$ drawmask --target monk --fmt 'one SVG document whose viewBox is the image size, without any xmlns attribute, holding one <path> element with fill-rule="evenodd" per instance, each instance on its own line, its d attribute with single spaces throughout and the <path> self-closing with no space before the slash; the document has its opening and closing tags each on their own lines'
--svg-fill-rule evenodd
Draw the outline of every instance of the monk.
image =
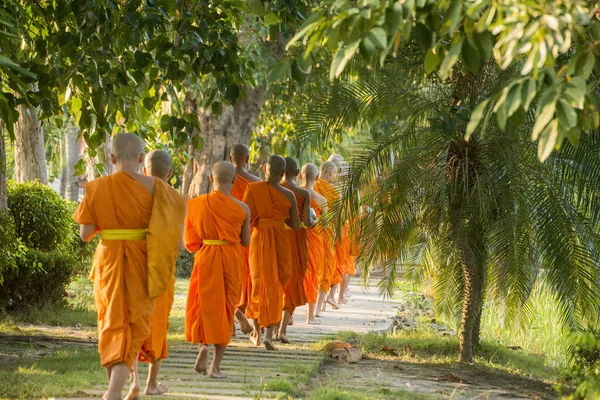
<svg viewBox="0 0 600 400">
<path fill-rule="evenodd" d="M 219 368 L 227 347 L 230 342 L 234 319 L 235 307 L 239 299 L 241 288 L 241 276 L 244 261 L 242 247 L 250 244 L 250 213 L 248 207 L 230 194 L 236 178 L 235 167 L 227 161 L 220 161 L 213 166 L 210 178 L 213 185 L 213 193 L 197 197 L 189 201 L 184 234 L 185 247 L 191 252 L 195 252 L 194 267 L 190 280 L 186 309 L 185 330 L 186 341 L 199 345 L 199 353 L 194 367 L 197 372 L 218 379 L 226 378 Z M 208 369 L 208 347 L 214 344 L 214 354 L 210 369 Z"/>
<path fill-rule="evenodd" d="M 236 172 L 236 179 L 230 194 L 237 200 L 242 201 L 247 188 L 248 184 L 252 182 L 260 182 L 261 179 L 249 173 L 247 169 L 249 165 L 250 151 L 246 145 L 242 144 L 237 144 L 232 147 L 230 154 L 230 162 L 234 165 Z M 248 304 L 248 300 L 251 293 L 251 284 L 249 264 L 249 247 L 243 247 L 244 257 L 244 263 L 242 271 L 242 286 L 240 298 L 236 308 L 235 317 L 243 333 L 248 334 L 254 331 L 246 319 L 245 312 Z M 235 336 L 235 326 L 233 333 Z"/>
<path fill-rule="evenodd" d="M 339 196 L 336 189 L 331 183 L 337 175 L 337 165 L 330 161 L 326 161 L 321 164 L 319 172 L 319 177 L 315 183 L 314 190 L 326 198 L 330 209 L 338 200 Z M 327 297 L 326 303 L 331 305 L 334 310 L 340 307 L 335 300 L 335 295 L 339 287 L 343 280 L 343 264 L 342 258 L 343 251 L 341 248 L 341 242 L 335 238 L 335 233 L 330 229 L 326 229 L 329 233 L 332 249 L 334 250 L 335 264 L 335 269 L 330 281 L 331 288 Z M 319 311 L 324 311 L 325 304 L 323 304 L 323 308 Z"/>
<path fill-rule="evenodd" d="M 281 321 L 283 306 L 283 291 L 291 278 L 292 270 L 292 259 L 285 229 L 285 225 L 295 230 L 300 229 L 300 221 L 295 196 L 293 192 L 283 187 L 280 183 L 284 176 L 286 165 L 285 159 L 277 155 L 272 155 L 264 169 L 266 181 L 262 182 L 250 183 L 244 196 L 244 201 L 249 207 L 251 214 L 252 237 L 250 247 L 250 272 L 252 284 L 252 291 L 247 311 L 248 316 L 253 319 L 254 329 L 250 336 L 253 343 L 257 346 L 261 345 L 262 337 L 261 326 L 266 328 L 264 345 L 267 350 L 276 350 L 273 341 L 274 330 Z"/>
<path fill-rule="evenodd" d="M 316 316 L 320 316 L 318 311 L 325 301 L 326 294 L 330 289 L 330 285 L 329 281 L 334 267 L 334 260 L 332 251 L 330 246 L 326 245 L 323 234 L 324 232 L 321 227 L 314 227 L 314 223 L 312 229 L 306 229 L 308 249 L 309 249 L 307 270 L 304 281 L 304 285 L 307 296 L 308 307 L 307 320 L 307 325 L 319 325 L 320 321 Z M 302 167 L 301 174 L 301 178 L 303 186 L 310 194 L 312 212 L 315 218 L 319 218 L 323 212 L 327 212 L 327 200 L 313 189 L 318 176 L 318 168 L 313 164 L 306 164 Z"/>
<path fill-rule="evenodd" d="M 290 280 L 284 291 L 284 307 L 283 314 L 278 333 L 277 339 L 283 343 L 289 343 L 287 336 L 287 327 L 296 308 L 307 303 L 306 294 L 304 287 L 304 279 L 307 267 L 308 259 L 308 252 L 306 228 L 312 227 L 312 222 L 310 212 L 310 194 L 306 189 L 302 188 L 295 182 L 300 172 L 296 160 L 290 157 L 285 158 L 286 166 L 284 177 L 283 186 L 293 192 L 296 197 L 297 206 L 301 222 L 301 226 L 299 230 L 286 229 L 292 257 L 292 272 Z"/>
<path fill-rule="evenodd" d="M 95 180 L 87 184 L 85 197 L 73 216 L 80 225 L 81 240 L 90 241 L 99 231 L 101 239 L 95 255 L 92 277 L 94 284 L 95 303 L 98 313 L 99 349 L 101 364 L 106 370 L 109 386 L 104 399 L 121 399 L 121 392 L 144 342 L 150 336 L 150 325 L 157 298 L 167 291 L 174 269 L 185 211 L 185 204 L 177 192 L 159 179 L 138 173 L 144 158 L 141 139 L 132 134 L 120 134 L 113 137 L 111 161 L 116 167 L 116 173 Z M 134 398 L 137 393 L 130 393 L 129 397 Z"/>
</svg>

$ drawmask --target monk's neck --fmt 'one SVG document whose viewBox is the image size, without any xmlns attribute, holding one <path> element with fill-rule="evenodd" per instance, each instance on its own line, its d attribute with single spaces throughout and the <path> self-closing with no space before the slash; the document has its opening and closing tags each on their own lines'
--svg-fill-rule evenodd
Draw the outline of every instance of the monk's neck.
<svg viewBox="0 0 600 400">
<path fill-rule="evenodd" d="M 266 182 L 270 185 L 276 187 L 280 187 L 281 185 L 279 181 L 274 179 L 267 179 Z"/>
<path fill-rule="evenodd" d="M 127 173 L 131 175 L 139 175 L 140 173 L 140 164 L 123 164 L 117 163 L 116 166 L 116 170 L 119 172 L 123 172 Z"/>
<path fill-rule="evenodd" d="M 285 184 L 292 187 L 297 187 L 296 182 L 295 184 L 294 178 L 289 178 L 284 181 Z"/>
<path fill-rule="evenodd" d="M 248 172 L 247 171 L 245 167 L 241 165 L 237 166 L 235 166 L 236 174 L 241 175 L 242 175 Z"/>
<path fill-rule="evenodd" d="M 231 195 L 231 186 L 227 187 L 216 187 L 215 185 L 214 191 L 222 194 L 229 197 L 233 197 Z"/>
<path fill-rule="evenodd" d="M 307 182 L 304 187 L 309 190 L 314 190 L 315 183 L 314 181 L 312 182 Z"/>
</svg>

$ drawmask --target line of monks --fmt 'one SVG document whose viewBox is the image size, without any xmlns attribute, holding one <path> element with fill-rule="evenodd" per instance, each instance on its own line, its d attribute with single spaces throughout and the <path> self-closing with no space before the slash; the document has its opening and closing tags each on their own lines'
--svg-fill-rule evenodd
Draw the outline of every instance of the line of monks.
<svg viewBox="0 0 600 400">
<path fill-rule="evenodd" d="M 235 145 L 229 160 L 215 163 L 210 177 L 214 191 L 187 201 L 167 183 L 172 174 L 172 159 L 166 151 L 156 150 L 144 155 L 142 141 L 134 134 L 120 134 L 113 137 L 111 160 L 118 172 L 87 183 L 85 197 L 73 216 L 80 225 L 80 237 L 86 242 L 99 233 L 101 240 L 96 252 L 92 272 L 95 300 L 98 314 L 99 350 L 102 365 L 106 370 L 109 386 L 103 398 L 119 400 L 128 376 L 131 384 L 126 399 L 139 398 L 141 387 L 137 372 L 138 361 L 150 362 L 145 395 L 160 395 L 168 389 L 158 381 L 161 361 L 168 356 L 167 341 L 169 315 L 174 299 L 174 270 L 178 253 L 184 248 L 195 254 L 186 307 L 185 340 L 200 345 L 195 370 L 216 379 L 225 377 L 220 368 L 226 348 L 235 332 L 235 320 L 256 346 L 264 345 L 267 350 L 275 350 L 274 341 L 289 343 L 286 332 L 297 307 L 308 304 L 307 324 L 320 324 L 318 319 L 328 303 L 336 310 L 339 303 L 346 303 L 349 279 L 354 273 L 355 259 L 348 226 L 338 240 L 332 230 L 318 223 L 319 218 L 339 196 L 331 181 L 342 169 L 343 159 L 336 154 L 318 168 L 312 164 L 303 165 L 301 171 L 295 159 L 272 155 L 264 169 L 265 181 L 247 172 L 250 150 L 244 145 Z M 214 345 L 213 361 L 208 366 L 209 345 Z M 296 182 L 300 174 L 302 187 Z"/>
</svg>

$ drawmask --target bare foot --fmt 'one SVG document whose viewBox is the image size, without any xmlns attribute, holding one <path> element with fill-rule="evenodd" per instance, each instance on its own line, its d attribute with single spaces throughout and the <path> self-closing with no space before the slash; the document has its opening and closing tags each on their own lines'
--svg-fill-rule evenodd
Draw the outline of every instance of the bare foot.
<svg viewBox="0 0 600 400">
<path fill-rule="evenodd" d="M 227 379 L 227 375 L 226 375 L 219 371 L 212 371 L 212 369 L 208 377 L 215 379 Z"/>
<path fill-rule="evenodd" d="M 139 395 L 141 391 L 141 387 L 138 385 L 130 387 L 129 391 L 125 397 L 124 400 L 135 400 L 140 399 L 140 396 Z"/>
<path fill-rule="evenodd" d="M 339 309 L 339 307 L 337 303 L 332 299 L 329 299 L 329 297 L 326 301 L 327 304 L 331 305 L 331 307 L 335 310 Z"/>
<path fill-rule="evenodd" d="M 321 323 L 321 321 L 316 318 L 313 319 L 306 322 L 308 323 L 306 324 L 311 325 L 320 325 Z"/>
<path fill-rule="evenodd" d="M 293 326 L 294 324 L 294 320 L 293 315 L 292 315 L 289 320 L 288 322 L 288 326 Z"/>
<path fill-rule="evenodd" d="M 167 392 L 168 391 L 168 387 L 160 382 L 159 382 L 154 386 L 147 386 L 144 391 L 144 395 L 149 395 L 147 396 L 156 395 L 160 395 Z"/>
<path fill-rule="evenodd" d="M 259 346 L 261 345 L 261 334 L 253 331 L 249 334 L 249 337 L 253 344 L 258 347 Z"/>
<path fill-rule="evenodd" d="M 208 370 L 208 359 L 209 351 L 208 346 L 204 346 L 200 349 L 194 368 L 199 374 L 206 375 Z"/>
<path fill-rule="evenodd" d="M 317 312 L 315 313 L 315 317 L 319 318 L 322 317 L 322 314 Z"/>
<path fill-rule="evenodd" d="M 242 310 L 237 310 L 236 313 L 236 318 L 240 327 L 240 330 L 245 334 L 250 334 L 253 330 L 252 326 L 249 323 L 245 316 L 241 311 Z"/>
<path fill-rule="evenodd" d="M 265 349 L 268 350 L 272 351 L 277 350 L 277 349 L 270 340 L 265 339 L 263 342 L 264 342 Z"/>
<path fill-rule="evenodd" d="M 288 344 L 290 343 L 289 339 L 284 335 L 283 334 L 279 334 L 278 337 L 278 339 L 281 343 Z"/>
</svg>

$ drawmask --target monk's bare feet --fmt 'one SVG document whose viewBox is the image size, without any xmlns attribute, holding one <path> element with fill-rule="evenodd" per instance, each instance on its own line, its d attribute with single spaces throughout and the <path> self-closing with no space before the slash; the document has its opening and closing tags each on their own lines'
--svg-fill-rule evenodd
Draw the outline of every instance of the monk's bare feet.
<svg viewBox="0 0 600 400">
<path fill-rule="evenodd" d="M 209 351 L 208 346 L 202 346 L 199 352 L 194 368 L 199 374 L 206 375 L 208 370 L 208 359 Z"/>
<path fill-rule="evenodd" d="M 124 400 L 135 400 L 140 399 L 141 386 L 137 385 L 135 386 L 130 387 L 129 391 L 125 397 Z"/>
<path fill-rule="evenodd" d="M 152 396 L 153 395 L 160 395 L 165 393 L 168 391 L 168 387 L 160 382 L 153 386 L 147 386 L 144 391 L 144 395 Z"/>
<path fill-rule="evenodd" d="M 310 325 L 320 325 L 321 323 L 321 321 L 319 319 L 315 318 L 312 319 L 307 321 L 307 324 Z"/>
<path fill-rule="evenodd" d="M 235 315 L 241 330 L 244 334 L 250 334 L 253 330 L 252 326 L 250 324 L 242 311 L 238 309 Z"/>
<path fill-rule="evenodd" d="M 288 344 L 290 343 L 289 339 L 286 336 L 286 335 L 280 333 L 277 338 L 281 343 Z"/>
<path fill-rule="evenodd" d="M 257 332 L 253 331 L 249 334 L 249 337 L 252 343 L 257 347 L 261 345 L 261 334 Z"/>
<path fill-rule="evenodd" d="M 209 374 L 209 377 L 215 379 L 227 379 L 227 375 L 226 375 L 219 371 L 215 371 L 211 370 Z"/>
<path fill-rule="evenodd" d="M 340 308 L 338 304 L 333 299 L 327 298 L 326 303 L 330 305 L 335 310 L 339 309 Z"/>
<path fill-rule="evenodd" d="M 294 324 L 294 320 L 293 315 L 292 315 L 289 320 L 288 325 L 289 326 L 293 326 Z"/>
<path fill-rule="evenodd" d="M 273 345 L 273 344 L 271 340 L 264 339 L 266 340 L 262 341 L 264 342 L 265 349 L 268 350 L 273 351 L 278 349 Z"/>
</svg>

